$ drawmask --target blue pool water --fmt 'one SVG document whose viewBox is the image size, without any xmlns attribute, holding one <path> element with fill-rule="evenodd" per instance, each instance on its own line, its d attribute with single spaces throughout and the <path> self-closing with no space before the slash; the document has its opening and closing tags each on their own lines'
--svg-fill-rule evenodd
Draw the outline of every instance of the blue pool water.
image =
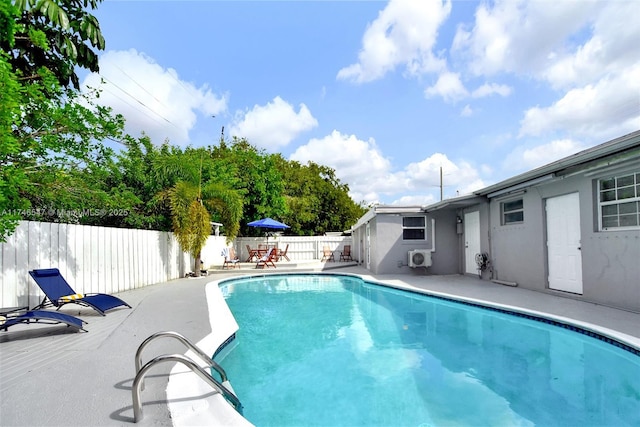
<svg viewBox="0 0 640 427">
<path fill-rule="evenodd" d="M 625 426 L 640 426 L 640 356 L 584 334 L 534 320 L 473 306 L 369 284 L 355 277 L 332 275 L 277 275 L 230 281 L 220 287 L 239 326 L 235 346 L 221 361 L 244 408 L 244 416 L 257 426 Z"/>
</svg>

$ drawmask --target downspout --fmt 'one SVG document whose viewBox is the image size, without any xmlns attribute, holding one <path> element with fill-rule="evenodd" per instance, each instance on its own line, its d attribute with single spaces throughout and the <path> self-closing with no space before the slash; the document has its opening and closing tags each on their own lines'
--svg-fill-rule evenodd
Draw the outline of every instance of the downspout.
<svg viewBox="0 0 640 427">
<path fill-rule="evenodd" d="M 491 271 L 491 275 L 489 280 L 494 281 L 492 280 L 497 279 L 497 274 L 493 263 L 493 259 L 492 255 L 493 253 L 492 238 L 491 217 L 492 219 L 491 210 L 491 201 L 492 200 L 488 199 L 487 207 L 488 213 L 488 232 L 489 254 L 489 260 Z M 495 278 L 494 276 L 495 273 Z"/>
</svg>

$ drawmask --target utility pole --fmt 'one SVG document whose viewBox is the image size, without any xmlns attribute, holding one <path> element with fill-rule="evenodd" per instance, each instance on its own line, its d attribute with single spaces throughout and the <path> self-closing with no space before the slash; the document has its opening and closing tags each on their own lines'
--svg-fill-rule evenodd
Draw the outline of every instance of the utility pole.
<svg viewBox="0 0 640 427">
<path fill-rule="evenodd" d="M 442 165 L 440 168 L 440 199 L 442 202 L 443 198 L 443 174 Z"/>
</svg>

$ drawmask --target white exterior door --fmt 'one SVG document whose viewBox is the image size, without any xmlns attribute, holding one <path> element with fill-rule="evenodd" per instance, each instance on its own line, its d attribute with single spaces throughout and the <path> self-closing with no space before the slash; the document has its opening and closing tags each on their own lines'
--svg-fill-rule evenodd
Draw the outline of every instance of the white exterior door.
<svg viewBox="0 0 640 427">
<path fill-rule="evenodd" d="M 478 274 L 477 265 L 475 259 L 476 254 L 481 252 L 480 241 L 480 228 L 479 211 L 465 213 L 464 220 L 465 255 L 465 272 L 469 274 Z"/>
<path fill-rule="evenodd" d="M 549 278 L 549 288 L 579 294 L 583 293 L 582 275 L 581 242 L 580 221 L 579 196 L 578 192 L 566 195 L 547 199 L 546 207 L 548 266 Z"/>
</svg>

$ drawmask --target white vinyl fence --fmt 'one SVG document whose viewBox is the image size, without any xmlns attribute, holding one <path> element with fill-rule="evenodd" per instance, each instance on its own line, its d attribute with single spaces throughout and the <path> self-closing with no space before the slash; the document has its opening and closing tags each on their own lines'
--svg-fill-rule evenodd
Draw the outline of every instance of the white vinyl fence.
<svg viewBox="0 0 640 427">
<path fill-rule="evenodd" d="M 287 255 L 292 262 L 301 262 L 321 259 L 323 254 L 323 247 L 327 246 L 334 252 L 336 261 L 338 261 L 340 252 L 344 250 L 344 245 L 350 245 L 352 240 L 351 236 L 279 236 L 276 238 L 271 237 L 268 241 L 264 238 L 260 238 L 240 237 L 235 240 L 234 247 L 239 258 L 244 262 L 248 257 L 247 245 L 252 248 L 256 248 L 260 244 L 275 244 L 280 249 L 287 250 Z"/>
<path fill-rule="evenodd" d="M 115 293 L 138 288 L 182 277 L 193 270 L 193 258 L 181 251 L 173 233 L 167 232 L 27 221 L 21 221 L 15 233 L 0 245 L 0 307 L 33 307 L 41 301 L 43 294 L 28 273 L 32 269 L 57 268 L 77 293 Z M 269 244 L 275 244 L 282 249 L 289 245 L 287 254 L 292 263 L 321 259 L 324 245 L 335 252 L 336 262 L 345 244 L 351 244 L 351 237 L 318 236 L 300 237 L 281 236 L 269 239 Z M 224 236 L 210 236 L 202 252 L 202 260 L 205 268 L 221 267 L 223 263 L 222 250 L 225 246 L 233 246 L 241 260 L 245 261 L 248 255 L 246 245 L 253 247 L 266 242 L 265 238 L 240 238 L 228 245 Z"/>
<path fill-rule="evenodd" d="M 28 221 L 21 221 L 16 231 L 6 242 L 0 245 L 0 307 L 35 306 L 40 302 L 43 295 L 38 286 L 28 274 L 29 270 L 43 268 L 58 268 L 74 290 L 79 293 L 101 292 L 106 293 L 116 293 L 182 277 L 193 268 L 189 255 L 183 253 L 172 233 L 146 230 L 139 230 Z M 223 237 L 212 236 L 209 247 L 225 245 Z"/>
</svg>

